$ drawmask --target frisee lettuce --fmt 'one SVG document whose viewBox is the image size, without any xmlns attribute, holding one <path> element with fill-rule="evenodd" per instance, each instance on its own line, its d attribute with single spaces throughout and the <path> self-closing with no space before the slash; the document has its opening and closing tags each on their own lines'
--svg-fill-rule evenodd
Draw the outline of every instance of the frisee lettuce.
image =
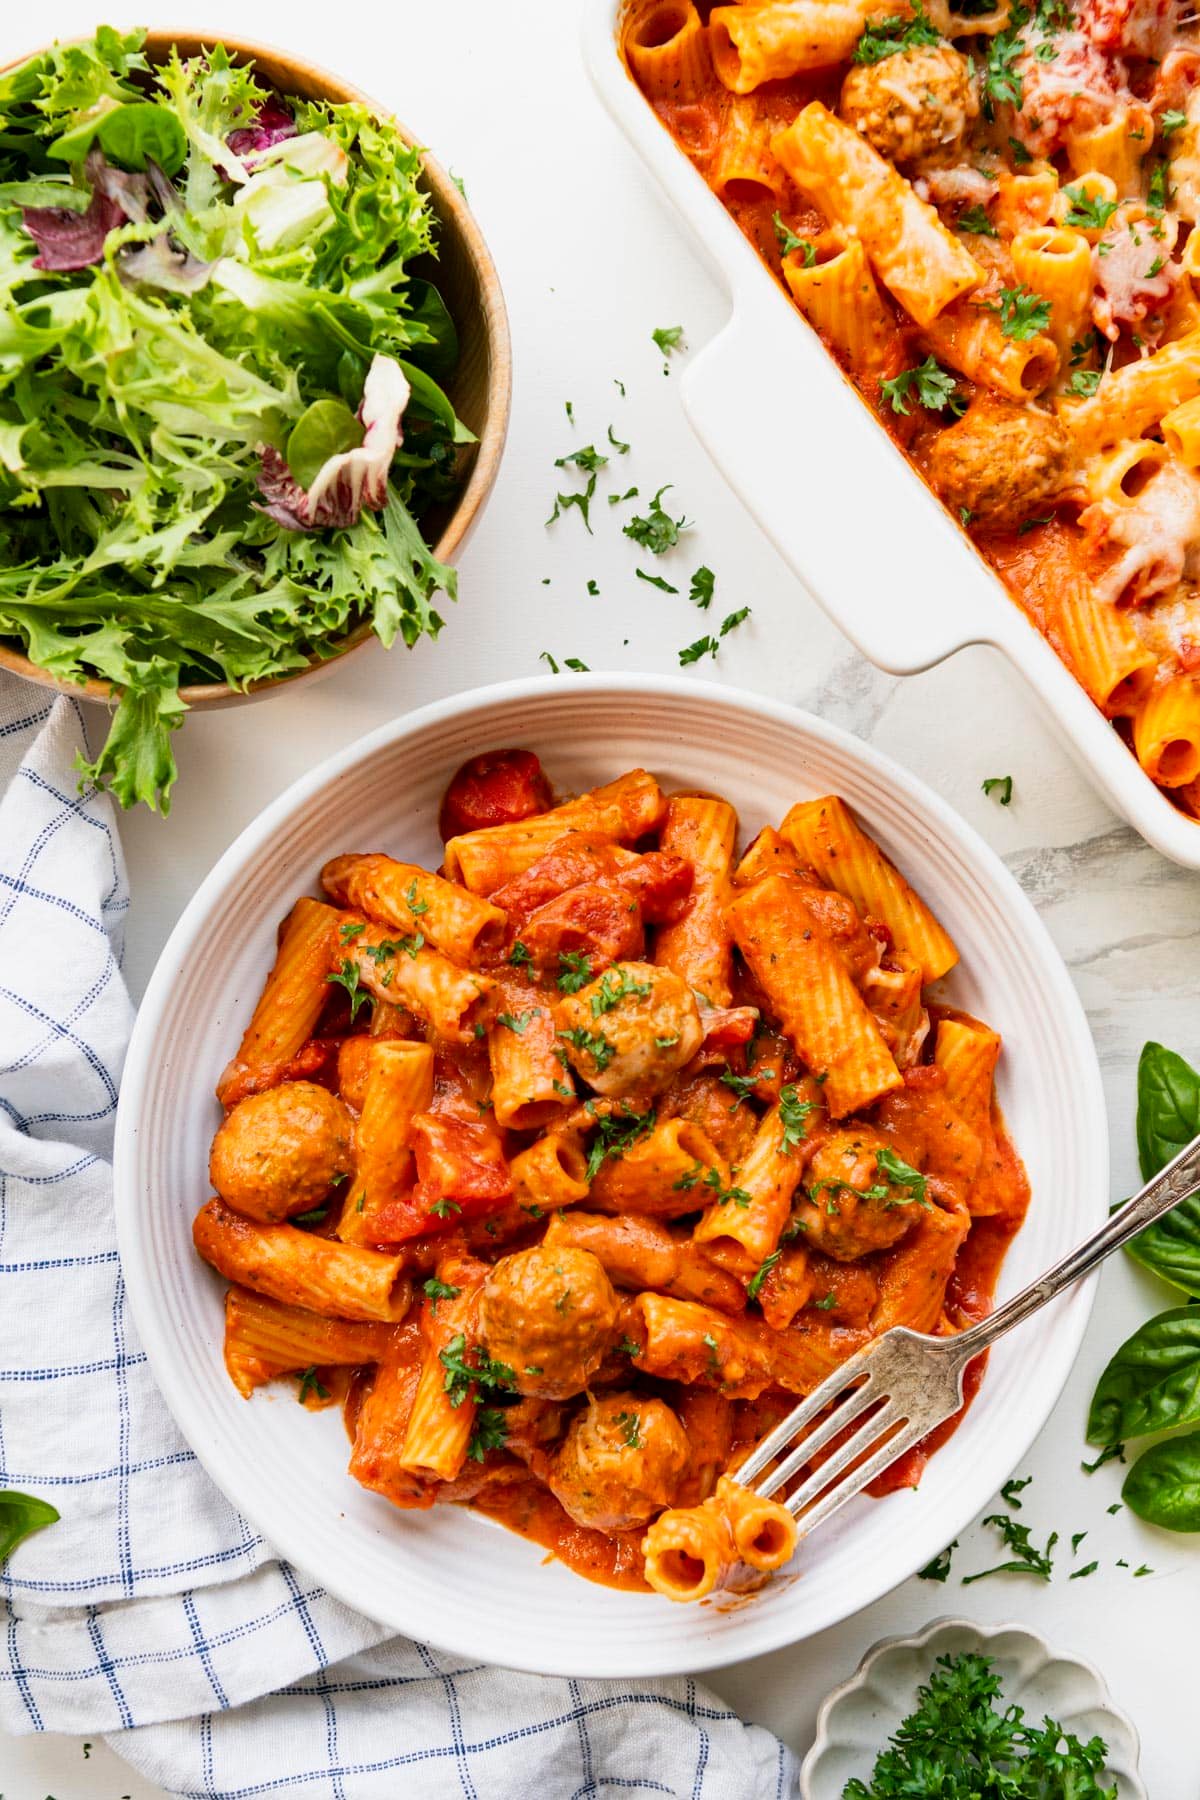
<svg viewBox="0 0 1200 1800">
<path fill-rule="evenodd" d="M 282 101 L 218 45 L 199 60 L 173 56 L 152 72 L 142 55 L 143 33 L 101 28 L 87 44 L 57 45 L 0 76 L 0 638 L 15 639 L 34 663 L 64 680 L 107 679 L 121 694 L 103 750 L 82 772 L 121 800 L 166 808 L 176 772 L 170 739 L 186 711 L 181 685 L 222 681 L 238 688 L 333 655 L 346 631 L 367 622 L 386 645 L 438 634 L 437 591 L 456 597 L 455 572 L 436 560 L 417 524 L 424 507 L 453 493 L 460 445 L 471 440 L 439 383 L 458 357 L 454 326 L 435 286 L 408 271 L 435 250 L 431 204 L 419 187 L 420 155 L 361 106 Z M 344 528 L 288 531 L 258 509 L 262 448 L 286 455 L 296 424 L 318 403 L 355 415 L 373 357 L 395 358 L 412 388 L 383 506 Z M 40 252 L 22 208 L 63 208 L 77 219 L 101 189 L 126 221 L 108 232 L 98 261 L 63 272 L 35 265 Z M 273 115 L 269 148 L 236 154 L 229 141 L 248 142 L 264 105 Z M 155 160 L 155 148 L 176 167 L 171 180 Z"/>
</svg>

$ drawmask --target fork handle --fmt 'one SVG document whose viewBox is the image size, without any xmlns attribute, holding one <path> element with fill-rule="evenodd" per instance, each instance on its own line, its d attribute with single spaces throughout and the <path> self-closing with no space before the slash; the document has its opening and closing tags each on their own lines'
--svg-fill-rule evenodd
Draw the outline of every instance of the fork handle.
<svg viewBox="0 0 1200 1800">
<path fill-rule="evenodd" d="M 987 1318 L 959 1333 L 952 1342 L 969 1360 L 1058 1295 L 1066 1287 L 1090 1274 L 1110 1255 L 1200 1187 L 1200 1136 L 1196 1137 L 1099 1228 L 1024 1289 L 1003 1304 Z"/>
</svg>

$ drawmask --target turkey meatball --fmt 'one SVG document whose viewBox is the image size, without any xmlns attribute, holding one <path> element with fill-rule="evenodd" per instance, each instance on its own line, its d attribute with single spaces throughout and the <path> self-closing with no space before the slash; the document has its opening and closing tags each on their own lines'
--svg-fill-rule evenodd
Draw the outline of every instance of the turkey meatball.
<svg viewBox="0 0 1200 1800">
<path fill-rule="evenodd" d="M 961 419 L 935 437 L 929 455 L 929 480 L 942 499 L 955 513 L 967 508 L 973 521 L 999 528 L 1013 527 L 1037 513 L 1064 491 L 1070 473 L 1072 453 L 1070 440 L 1064 426 L 1049 413 L 982 396 L 975 399 Z"/>
<path fill-rule="evenodd" d="M 876 63 L 853 66 L 844 80 L 839 109 L 846 122 L 857 129 L 883 157 L 903 168 L 926 163 L 952 164 L 959 159 L 966 132 L 979 113 L 967 59 L 947 44 L 901 50 Z"/>
<path fill-rule="evenodd" d="M 216 1134 L 210 1156 L 210 1178 L 216 1191 L 234 1210 L 265 1223 L 274 1223 L 321 1205 L 336 1182 L 353 1171 L 353 1127 L 350 1113 L 342 1101 L 318 1084 L 295 1080 L 247 1097 L 231 1110 Z"/>
<path fill-rule="evenodd" d="M 695 997 L 683 979 L 671 970 L 640 962 L 618 962 L 582 990 L 559 1003 L 557 1010 L 559 1032 L 573 1067 L 594 1090 L 606 1096 L 662 1090 L 699 1049 L 705 1035 Z"/>
<path fill-rule="evenodd" d="M 542 1244 L 501 1258 L 492 1268 L 481 1297 L 481 1330 L 490 1355 L 514 1369 L 520 1392 L 553 1401 L 579 1394 L 602 1363 L 617 1326 L 619 1300 L 601 1263 L 590 1251 Z"/>
<path fill-rule="evenodd" d="M 548 1484 L 570 1517 L 582 1526 L 610 1532 L 642 1525 L 675 1500 L 689 1460 L 689 1441 L 675 1413 L 662 1401 L 629 1391 L 590 1400 L 573 1422 L 549 1469 Z"/>
<path fill-rule="evenodd" d="M 868 1128 L 849 1128 L 832 1132 L 816 1149 L 804 1177 L 805 1197 L 796 1215 L 805 1245 L 838 1261 L 851 1261 L 877 1250 L 888 1248 L 906 1234 L 914 1219 L 913 1192 L 890 1182 L 878 1164 L 878 1155 L 893 1148 L 882 1135 Z"/>
</svg>

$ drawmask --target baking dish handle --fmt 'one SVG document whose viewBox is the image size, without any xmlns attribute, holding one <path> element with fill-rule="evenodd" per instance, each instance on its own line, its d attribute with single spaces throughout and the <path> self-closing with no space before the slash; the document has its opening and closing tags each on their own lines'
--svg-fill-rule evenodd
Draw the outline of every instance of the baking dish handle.
<svg viewBox="0 0 1200 1800">
<path fill-rule="evenodd" d="M 682 381 L 682 400 L 692 426 L 722 473 L 818 603 L 867 658 L 895 675 L 917 673 L 971 643 L 995 641 L 994 609 L 972 603 L 981 582 L 991 580 L 971 545 L 882 430 L 864 431 L 861 400 L 816 336 L 776 288 L 766 285 L 761 297 L 742 292 L 727 326 L 695 356 Z"/>
</svg>

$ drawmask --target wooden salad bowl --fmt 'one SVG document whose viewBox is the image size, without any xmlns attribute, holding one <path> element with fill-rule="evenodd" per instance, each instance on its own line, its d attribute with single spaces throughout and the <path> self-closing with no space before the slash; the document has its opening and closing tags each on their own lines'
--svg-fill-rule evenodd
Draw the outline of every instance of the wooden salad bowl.
<svg viewBox="0 0 1200 1800">
<path fill-rule="evenodd" d="M 506 310 L 498 274 L 481 232 L 462 194 L 440 163 L 422 148 L 422 183 L 430 195 L 440 227 L 437 263 L 430 271 L 457 327 L 460 357 L 443 386 L 458 415 L 477 436 L 457 495 L 426 509 L 418 521 L 438 560 L 453 563 L 496 480 L 507 432 L 511 398 L 511 346 Z M 151 64 L 165 60 L 174 45 L 188 58 L 219 41 L 236 59 L 253 62 L 263 78 L 285 96 L 363 105 L 377 117 L 392 117 L 405 141 L 420 149 L 417 139 L 387 108 L 335 74 L 266 44 L 226 34 L 212 34 L 203 39 L 188 31 L 148 31 L 144 51 Z M 365 620 L 333 642 L 332 654 L 312 657 L 304 668 L 252 682 L 242 689 L 218 682 L 180 686 L 180 695 L 190 708 L 217 707 L 257 698 L 278 687 L 310 679 L 366 645 L 374 630 Z M 18 650 L 0 641 L 0 666 L 26 679 L 61 692 L 112 703 L 120 695 L 110 682 L 95 678 L 79 683 L 60 679 L 40 669 Z"/>
</svg>

